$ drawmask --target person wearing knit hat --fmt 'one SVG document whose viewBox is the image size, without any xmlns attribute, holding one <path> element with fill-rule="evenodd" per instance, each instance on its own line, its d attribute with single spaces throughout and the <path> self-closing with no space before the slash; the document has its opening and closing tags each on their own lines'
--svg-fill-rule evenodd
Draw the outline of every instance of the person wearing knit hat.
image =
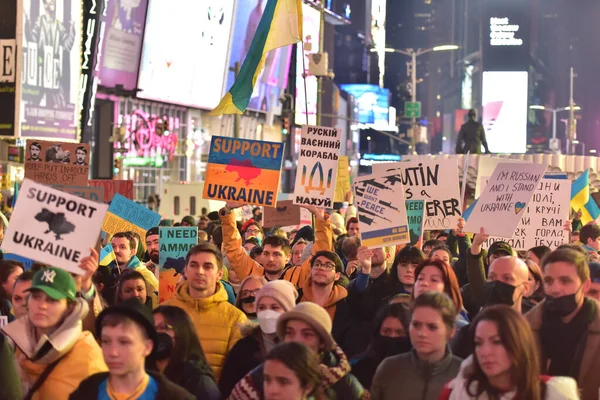
<svg viewBox="0 0 600 400">
<path fill-rule="evenodd" d="M 159 264 L 159 227 L 154 227 L 147 231 L 145 240 L 149 262 L 146 263 L 146 267 L 153 272 Z"/>
<path fill-rule="evenodd" d="M 277 321 L 277 334 L 284 343 L 302 343 L 320 357 L 320 386 L 317 390 L 323 394 L 323 398 L 329 398 L 354 400 L 368 398 L 368 394 L 356 378 L 351 373 L 351 366 L 345 354 L 332 337 L 332 322 L 326 310 L 314 303 L 308 302 L 299 304 L 279 317 Z M 234 388 L 229 399 L 236 400 L 253 400 L 264 399 L 264 365 L 262 364 L 243 377 Z"/>
<path fill-rule="evenodd" d="M 275 280 L 265 284 L 255 293 L 255 302 L 259 326 L 253 325 L 249 327 L 246 337 L 237 342 L 228 355 L 219 381 L 219 387 L 223 398 L 227 398 L 236 384 L 249 372 L 264 362 L 267 353 L 279 342 L 276 331 L 278 318 L 285 312 L 289 311 L 295 306 L 298 293 L 292 283 L 284 280 Z"/>
<path fill-rule="evenodd" d="M 194 217 L 189 215 L 187 216 L 186 216 L 182 219 L 181 224 L 182 227 L 195 227 L 196 225 L 196 221 Z"/>
</svg>

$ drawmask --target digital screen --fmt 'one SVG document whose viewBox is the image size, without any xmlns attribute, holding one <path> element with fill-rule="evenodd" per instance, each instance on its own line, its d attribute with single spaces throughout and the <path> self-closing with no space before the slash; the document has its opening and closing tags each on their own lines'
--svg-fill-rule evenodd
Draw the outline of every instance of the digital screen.
<svg viewBox="0 0 600 400">
<path fill-rule="evenodd" d="M 376 85 L 362 84 L 342 84 L 340 88 L 355 97 L 358 107 L 358 123 L 380 126 L 389 126 L 389 90 Z"/>
<path fill-rule="evenodd" d="M 304 54 L 302 44 L 298 42 L 297 49 L 296 76 L 296 88 L 295 105 L 296 111 L 295 120 L 295 124 L 300 125 L 308 124 L 311 125 L 316 125 L 318 86 L 317 77 L 307 74 L 306 81 L 306 96 L 305 93 L 305 86 L 303 75 L 304 67 L 306 67 L 306 73 L 308 74 L 309 62 L 309 54 L 319 52 L 320 36 L 320 23 L 321 13 L 307 4 L 303 4 L 303 28 Z M 308 122 L 306 116 L 307 112 L 306 103 L 308 103 Z"/>
<path fill-rule="evenodd" d="M 523 71 L 484 71 L 483 76 L 483 91 L 482 95 L 483 111 L 483 123 L 489 148 L 492 153 L 522 153 L 526 152 L 527 134 L 528 90 L 528 73 Z"/>
<path fill-rule="evenodd" d="M 228 52 L 232 26 L 234 6 L 234 0 L 171 0 L 167 1 L 151 1 L 149 5 L 143 47 L 138 86 L 142 90 L 137 96 L 147 99 L 205 109 L 212 109 L 217 106 L 224 92 L 224 84 L 228 71 Z"/>
<path fill-rule="evenodd" d="M 483 62 L 485 71 L 528 71 L 530 60 L 530 31 L 532 23 L 530 1 L 522 0 L 486 0 L 482 23 L 484 31 L 483 44 Z"/>
<path fill-rule="evenodd" d="M 247 109 L 257 111 L 267 112 L 278 106 L 281 89 L 286 88 L 293 46 L 287 46 L 270 51 L 267 55 L 264 69 L 258 78 Z M 238 61 L 240 68 L 247 54 L 267 2 L 260 0 L 238 0 L 236 9 L 229 65 L 233 67 Z M 229 91 L 235 80 L 235 72 L 229 71 L 226 87 Z"/>
</svg>

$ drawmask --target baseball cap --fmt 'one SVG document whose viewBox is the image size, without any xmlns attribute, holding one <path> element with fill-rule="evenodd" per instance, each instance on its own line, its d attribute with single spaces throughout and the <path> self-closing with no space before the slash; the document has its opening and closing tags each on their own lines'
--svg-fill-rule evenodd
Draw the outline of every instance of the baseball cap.
<svg viewBox="0 0 600 400">
<path fill-rule="evenodd" d="M 33 278 L 32 285 L 27 291 L 38 290 L 42 291 L 51 298 L 55 300 L 67 299 L 71 300 L 75 300 L 77 291 L 75 282 L 70 273 L 62 269 L 54 267 L 48 267 L 36 272 Z"/>
<path fill-rule="evenodd" d="M 489 247 L 488 251 L 488 255 L 490 256 L 496 254 L 500 252 L 505 252 L 507 257 L 508 256 L 512 256 L 513 254 L 513 250 L 511 246 L 506 242 L 502 241 L 498 241 L 494 243 Z"/>
<path fill-rule="evenodd" d="M 153 235 L 159 235 L 159 229 L 158 227 L 154 227 L 150 229 L 146 232 L 146 238 Z"/>
</svg>

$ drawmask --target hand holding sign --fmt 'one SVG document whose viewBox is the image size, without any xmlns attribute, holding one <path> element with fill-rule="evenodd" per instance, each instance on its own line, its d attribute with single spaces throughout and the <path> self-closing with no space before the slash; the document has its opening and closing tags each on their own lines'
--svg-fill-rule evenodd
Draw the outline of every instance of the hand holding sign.
<svg viewBox="0 0 600 400">
<path fill-rule="evenodd" d="M 368 248 L 364 246 L 362 246 L 358 249 L 357 258 L 360 263 L 362 267 L 362 274 L 370 274 L 372 266 L 373 251 Z"/>
<path fill-rule="evenodd" d="M 233 201 L 227 201 L 226 203 L 226 207 L 232 210 L 238 208 L 244 207 L 245 205 L 244 203 Z"/>
<path fill-rule="evenodd" d="M 92 279 L 94 275 L 99 267 L 99 254 L 94 248 L 90 248 L 91 253 L 90 256 L 83 258 L 80 262 L 79 267 L 84 271 L 82 279 L 82 284 L 81 291 L 84 293 L 88 292 L 92 286 Z"/>
<path fill-rule="evenodd" d="M 316 206 L 305 204 L 303 204 L 299 206 L 303 208 L 304 208 L 313 214 L 317 220 L 325 220 L 325 213 L 324 209 Z"/>
</svg>

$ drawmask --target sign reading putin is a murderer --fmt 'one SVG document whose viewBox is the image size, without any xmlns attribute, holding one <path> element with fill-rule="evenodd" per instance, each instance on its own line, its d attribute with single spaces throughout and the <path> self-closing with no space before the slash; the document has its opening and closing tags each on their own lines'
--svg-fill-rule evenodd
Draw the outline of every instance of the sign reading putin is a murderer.
<svg viewBox="0 0 600 400">
<path fill-rule="evenodd" d="M 81 260 L 90 255 L 90 248 L 95 247 L 108 206 L 51 188 L 25 179 L 21 187 L 19 196 L 2 244 L 2 250 L 58 267 L 77 274 L 84 274 L 78 266 Z"/>
<path fill-rule="evenodd" d="M 234 201 L 249 204 L 275 207 L 277 203 L 277 198 L 284 147 L 284 143 L 269 142 L 213 136 L 210 151 L 203 194 L 203 198 L 207 199 L 227 201 Z"/>
</svg>

